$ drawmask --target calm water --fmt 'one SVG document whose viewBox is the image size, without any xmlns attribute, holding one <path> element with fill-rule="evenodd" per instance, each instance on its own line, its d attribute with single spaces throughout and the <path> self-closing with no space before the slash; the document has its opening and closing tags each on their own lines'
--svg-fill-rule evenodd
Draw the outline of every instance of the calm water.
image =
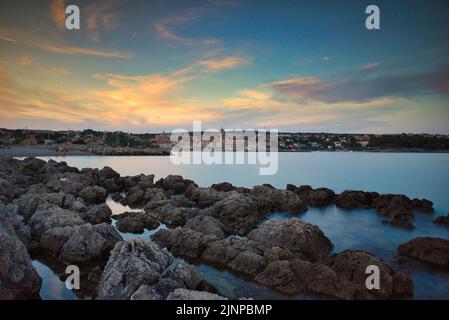
<svg viewBox="0 0 449 320">
<path fill-rule="evenodd" d="M 279 153 L 279 172 L 273 176 L 260 176 L 256 165 L 223 165 L 219 166 L 193 165 L 173 166 L 168 157 L 147 156 L 125 157 L 105 157 L 91 156 L 51 157 L 57 161 L 65 160 L 69 165 L 80 168 L 89 167 L 94 168 L 111 167 L 122 175 L 155 174 L 156 179 L 172 174 L 179 174 L 194 181 L 201 186 L 208 186 L 214 183 L 227 181 L 237 186 L 251 187 L 256 184 L 269 183 L 279 188 L 285 188 L 287 183 L 299 184 L 309 184 L 315 187 L 327 187 L 339 192 L 349 188 L 384 193 L 401 193 L 411 197 L 427 198 L 433 201 L 436 212 L 432 215 L 416 214 L 416 229 L 412 231 L 404 230 L 381 224 L 382 219 L 371 210 L 344 211 L 332 206 L 320 209 L 313 208 L 298 217 L 319 226 L 335 245 L 334 252 L 350 249 L 368 250 L 380 256 L 391 264 L 396 266 L 395 253 L 397 245 L 417 236 L 433 236 L 449 238 L 449 229 L 431 223 L 435 216 L 449 214 L 449 154 L 397 153 L 331 153 L 317 152 L 315 153 Z M 283 296 L 263 287 L 248 282 L 228 272 L 200 264 L 198 267 L 203 276 L 216 286 L 220 293 L 229 297 L 248 296 L 256 298 L 283 298 Z M 415 284 L 415 298 L 428 299 L 449 299 L 449 275 L 437 270 L 416 266 L 405 269 Z M 68 291 L 60 280 L 53 275 L 51 270 L 41 263 L 33 262 L 44 279 L 42 294 L 43 298 L 74 298 L 73 293 Z M 130 209 L 108 199 L 108 202 L 115 215 Z M 274 213 L 267 219 L 284 219 L 292 216 L 287 213 Z M 139 236 L 147 238 L 155 231 L 151 230 Z M 123 234 L 124 238 L 136 237 L 136 235 Z M 50 157 L 41 157 L 47 161 Z M 302 296 L 291 298 L 308 298 Z"/>
</svg>

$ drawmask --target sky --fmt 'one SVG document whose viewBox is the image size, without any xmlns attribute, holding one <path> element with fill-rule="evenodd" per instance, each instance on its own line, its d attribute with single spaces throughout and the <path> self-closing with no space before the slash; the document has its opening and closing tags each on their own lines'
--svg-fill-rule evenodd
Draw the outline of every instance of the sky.
<svg viewBox="0 0 449 320">
<path fill-rule="evenodd" d="M 168 131 L 178 128 L 192 129 L 192 121 L 202 121 L 203 128 L 263 128 L 294 132 L 381 133 L 449 133 L 449 1 L 379 0 L 247 1 L 241 0 L 175 1 L 107 0 L 78 1 L 74 0 L 0 0 L 0 127 L 63 130 L 119 130 L 138 133 Z M 65 7 L 71 4 L 79 5 L 81 21 L 80 31 L 65 29 Z M 372 3 L 380 8 L 380 30 L 367 30 L 365 9 Z"/>
</svg>

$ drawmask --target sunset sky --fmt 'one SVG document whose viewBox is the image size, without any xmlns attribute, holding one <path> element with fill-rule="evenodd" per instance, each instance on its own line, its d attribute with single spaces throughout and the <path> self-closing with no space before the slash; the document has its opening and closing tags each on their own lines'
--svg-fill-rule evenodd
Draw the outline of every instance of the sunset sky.
<svg viewBox="0 0 449 320">
<path fill-rule="evenodd" d="M 12 128 L 121 130 L 135 132 L 155 132 L 177 128 L 191 128 L 193 120 L 203 121 L 204 127 L 247 128 L 276 128 L 282 131 L 393 133 L 412 132 L 449 133 L 449 1 L 318 1 L 235 1 L 231 0 L 201 1 L 165 1 L 113 0 L 109 1 L 41 0 L 32 1 L 0 0 L 0 127 Z M 81 30 L 65 30 L 65 6 L 76 3 L 81 9 Z M 381 11 L 381 30 L 366 30 L 365 25 L 365 7 L 370 4 L 377 4 Z"/>
</svg>

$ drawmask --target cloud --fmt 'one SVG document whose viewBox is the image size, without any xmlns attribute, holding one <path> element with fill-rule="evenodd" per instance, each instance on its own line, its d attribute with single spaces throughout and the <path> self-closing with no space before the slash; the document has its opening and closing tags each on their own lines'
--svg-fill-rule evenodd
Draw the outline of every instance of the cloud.
<svg viewBox="0 0 449 320">
<path fill-rule="evenodd" d="M 428 71 L 420 71 L 397 74 L 376 75 L 374 76 L 370 73 L 360 72 L 356 72 L 347 76 L 339 78 L 327 80 L 322 80 L 315 77 L 296 77 L 275 82 L 268 84 L 268 87 L 274 90 L 279 94 L 288 99 L 292 99 L 299 102 L 312 101 L 318 101 L 326 103 L 351 102 L 365 102 L 388 97 L 407 98 L 413 96 L 425 94 L 444 94 L 449 93 L 449 67 L 445 66 Z"/>
<path fill-rule="evenodd" d="M 98 41 L 100 40 L 100 30 L 104 30 L 108 31 L 113 30 L 119 27 L 119 22 L 118 13 L 111 11 L 114 9 L 123 2 L 119 0 L 105 1 L 100 1 L 98 0 L 93 2 L 87 6 L 85 11 L 87 15 L 86 20 L 87 31 L 87 35 L 91 40 Z"/>
<path fill-rule="evenodd" d="M 369 63 L 367 64 L 362 66 L 362 70 L 372 70 L 378 68 L 379 64 L 377 63 Z"/>
<path fill-rule="evenodd" d="M 187 10 L 183 15 L 174 15 L 157 20 L 154 24 L 154 28 L 161 38 L 172 41 L 180 45 L 193 46 L 208 46 L 220 44 L 223 42 L 219 39 L 211 38 L 200 39 L 194 38 L 184 37 L 175 32 L 174 29 L 197 20 L 207 12 L 229 6 L 234 6 L 238 3 L 234 1 L 218 0 L 210 0 L 204 5 Z"/>
<path fill-rule="evenodd" d="M 65 68 L 49 68 L 51 69 L 47 69 L 43 70 L 43 73 L 47 75 L 56 76 L 63 76 L 73 74 L 73 72 Z"/>
<path fill-rule="evenodd" d="M 65 9 L 64 0 L 52 0 L 50 6 L 50 13 L 52 18 L 54 22 L 58 27 L 63 28 L 65 27 Z"/>
<path fill-rule="evenodd" d="M 107 58 L 132 58 L 133 54 L 127 52 L 123 52 L 115 50 L 108 50 L 92 48 L 74 47 L 52 41 L 49 41 L 30 33 L 4 27 L 0 27 L 0 35 L 0 39 L 6 40 L 4 38 L 14 39 L 14 42 L 19 42 L 30 47 L 34 47 L 46 51 L 58 54 L 71 55 L 80 55 L 95 56 Z"/>
<path fill-rule="evenodd" d="M 198 61 L 197 64 L 200 66 L 205 67 L 205 71 L 212 72 L 217 72 L 226 69 L 230 69 L 234 68 L 238 66 L 244 65 L 249 63 L 249 59 L 247 59 L 242 57 L 234 56 L 229 56 L 219 59 L 210 59 Z"/>
<path fill-rule="evenodd" d="M 22 56 L 20 59 L 20 64 L 24 66 L 28 66 L 32 64 L 32 59 L 30 57 L 26 56 Z"/>
</svg>

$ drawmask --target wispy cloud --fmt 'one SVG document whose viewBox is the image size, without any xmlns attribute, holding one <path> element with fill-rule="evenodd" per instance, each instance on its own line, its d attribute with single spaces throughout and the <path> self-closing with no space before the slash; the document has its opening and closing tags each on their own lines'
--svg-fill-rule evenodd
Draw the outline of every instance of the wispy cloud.
<svg viewBox="0 0 449 320">
<path fill-rule="evenodd" d="M 274 82 L 268 85 L 272 89 L 288 98 L 301 102 L 308 101 L 320 101 L 325 103 L 352 102 L 364 102 L 389 97 L 411 97 L 417 95 L 433 93 L 445 94 L 449 93 L 449 67 L 446 66 L 427 71 L 419 71 L 397 74 L 378 75 L 374 77 L 370 73 L 362 72 L 356 72 L 344 77 L 328 80 L 324 80 L 314 77 L 295 77 L 280 81 Z M 368 69 L 373 68 L 371 65 Z"/>
<path fill-rule="evenodd" d="M 53 20 L 56 25 L 60 28 L 64 28 L 65 24 L 65 9 L 64 0 L 52 0 L 50 4 L 50 13 Z"/>
<path fill-rule="evenodd" d="M 28 66 L 32 64 L 32 59 L 28 56 L 22 56 L 19 61 L 21 65 L 26 66 Z"/>
<path fill-rule="evenodd" d="M 132 58 L 133 54 L 127 52 L 123 52 L 115 50 L 108 50 L 92 48 L 75 47 L 69 46 L 44 39 L 27 32 L 23 32 L 18 30 L 0 27 L 0 35 L 5 35 L 5 37 L 12 39 L 16 42 L 21 43 L 30 47 L 34 47 L 46 51 L 58 54 L 73 55 L 82 55 L 95 56 L 107 58 Z M 0 37 L 0 39 L 5 40 L 4 37 Z"/>
<path fill-rule="evenodd" d="M 248 64 L 250 60 L 246 58 L 237 56 L 230 56 L 219 59 L 211 59 L 201 60 L 197 62 L 198 65 L 204 67 L 205 71 L 212 72 L 217 72 L 226 69 L 230 69 L 243 65 Z"/>
</svg>

